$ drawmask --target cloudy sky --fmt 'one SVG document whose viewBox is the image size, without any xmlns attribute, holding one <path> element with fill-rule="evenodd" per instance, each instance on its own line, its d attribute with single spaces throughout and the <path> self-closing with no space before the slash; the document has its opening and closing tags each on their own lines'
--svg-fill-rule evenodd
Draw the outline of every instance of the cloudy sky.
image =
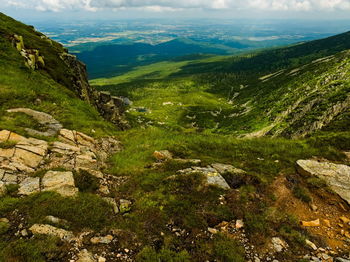
<svg viewBox="0 0 350 262">
<path fill-rule="evenodd" d="M 52 16 L 66 16 L 73 13 L 78 17 L 81 16 L 91 15 L 96 16 L 118 14 L 123 17 L 138 16 L 152 17 L 155 16 L 190 16 L 197 17 L 204 16 L 228 18 L 242 17 L 249 18 L 262 17 L 291 18 L 295 17 L 302 18 L 325 18 L 329 19 L 346 18 L 350 18 L 350 0 L 0 0 L 0 11 L 16 16 L 24 15 L 31 16 L 44 16 L 49 14 Z"/>
</svg>

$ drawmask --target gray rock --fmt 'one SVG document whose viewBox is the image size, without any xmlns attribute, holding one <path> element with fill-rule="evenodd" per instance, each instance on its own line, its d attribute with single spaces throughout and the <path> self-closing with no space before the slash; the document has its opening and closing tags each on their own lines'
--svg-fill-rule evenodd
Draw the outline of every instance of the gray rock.
<svg viewBox="0 0 350 262">
<path fill-rule="evenodd" d="M 57 228 L 50 225 L 42 224 L 34 224 L 33 226 L 28 229 L 35 235 L 47 235 L 59 237 L 62 240 L 70 240 L 75 237 L 74 236 L 72 232 L 64 230 L 64 229 Z"/>
<path fill-rule="evenodd" d="M 277 252 L 281 252 L 282 251 L 288 247 L 288 244 L 283 240 L 278 237 L 273 237 L 271 242 L 272 242 L 273 249 Z"/>
<path fill-rule="evenodd" d="M 230 189 L 230 187 L 226 181 L 217 171 L 217 170 L 209 166 L 209 167 L 202 168 L 204 167 L 193 167 L 181 170 L 178 171 L 179 174 L 194 174 L 198 173 L 204 175 L 206 179 L 205 183 L 207 186 L 211 185 L 219 187 L 226 190 Z"/>
<path fill-rule="evenodd" d="M 44 132 L 31 129 L 27 128 L 26 130 L 29 134 L 34 135 L 46 136 L 47 137 L 51 136 L 55 136 L 62 127 L 62 125 L 55 119 L 50 115 L 45 113 L 36 111 L 28 108 L 17 108 L 15 109 L 11 109 L 7 110 L 7 112 L 14 113 L 23 113 L 28 115 L 32 117 L 42 125 L 43 125 L 47 127 L 47 131 Z"/>
<path fill-rule="evenodd" d="M 313 160 L 297 160 L 297 168 L 299 173 L 306 176 L 315 176 L 320 178 L 326 181 L 329 187 L 335 192 L 342 198 L 350 204 L 350 167 L 346 165 L 335 164 L 327 162 L 321 162 Z"/>
<path fill-rule="evenodd" d="M 35 193 L 40 192 L 40 178 L 38 177 L 28 177 L 25 179 L 20 184 L 20 188 L 19 186 L 18 194 L 23 195 L 29 195 Z"/>
<path fill-rule="evenodd" d="M 221 174 L 227 173 L 240 174 L 246 174 L 246 172 L 244 170 L 233 167 L 235 166 L 224 164 L 219 163 L 215 163 L 210 166 L 212 167 L 216 170 Z"/>
</svg>

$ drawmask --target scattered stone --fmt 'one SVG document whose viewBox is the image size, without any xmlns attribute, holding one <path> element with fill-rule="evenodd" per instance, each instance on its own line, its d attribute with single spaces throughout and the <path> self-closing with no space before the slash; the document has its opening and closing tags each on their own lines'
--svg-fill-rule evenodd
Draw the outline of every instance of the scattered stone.
<svg viewBox="0 0 350 262">
<path fill-rule="evenodd" d="M 173 158 L 172 153 L 167 150 L 164 150 L 160 151 L 155 151 L 153 154 L 153 155 L 158 161 L 162 161 L 171 160 Z"/>
<path fill-rule="evenodd" d="M 344 224 L 349 224 L 350 220 L 350 219 L 346 218 L 348 217 L 343 216 L 339 218 Z"/>
<path fill-rule="evenodd" d="M 0 222 L 5 223 L 9 223 L 9 220 L 6 218 L 0 218 Z"/>
<path fill-rule="evenodd" d="M 4 182 L 0 181 L 0 197 L 5 196 L 7 192 L 7 190 L 6 186 Z"/>
<path fill-rule="evenodd" d="M 209 226 L 208 231 L 209 232 L 212 234 L 217 234 L 218 232 L 218 230 L 214 228 L 210 228 Z"/>
<path fill-rule="evenodd" d="M 329 220 L 327 219 L 323 219 L 323 222 L 325 226 L 330 227 L 331 227 L 331 224 Z"/>
<path fill-rule="evenodd" d="M 310 207 L 313 212 L 317 212 L 318 208 L 315 204 L 311 203 L 310 206 Z"/>
<path fill-rule="evenodd" d="M 120 199 L 119 204 L 120 202 L 119 207 L 120 214 L 121 213 L 125 213 L 130 211 L 131 209 L 132 202 L 128 200 L 122 199 Z"/>
<path fill-rule="evenodd" d="M 119 209 L 115 199 L 113 198 L 108 197 L 104 197 L 103 200 L 104 200 L 112 206 L 115 214 L 119 213 Z"/>
<path fill-rule="evenodd" d="M 67 225 L 68 223 L 68 221 L 64 219 L 62 219 L 52 216 L 46 216 L 45 219 L 48 222 L 50 222 L 54 224 L 61 225 Z"/>
<path fill-rule="evenodd" d="M 104 185 L 100 185 L 98 191 L 99 189 L 99 192 L 105 195 L 109 195 L 110 193 L 108 186 Z"/>
<path fill-rule="evenodd" d="M 244 223 L 243 220 L 236 220 L 235 227 L 236 229 L 240 229 L 244 227 Z"/>
<path fill-rule="evenodd" d="M 320 220 L 318 219 L 311 221 L 301 221 L 301 225 L 305 227 L 319 227 L 320 225 Z"/>
<path fill-rule="evenodd" d="M 92 253 L 91 253 L 85 249 L 84 249 L 78 253 L 78 260 L 75 262 L 96 262 L 96 261 L 93 256 Z"/>
<path fill-rule="evenodd" d="M 21 236 L 26 237 L 29 235 L 27 230 L 25 229 L 24 229 L 20 232 Z"/>
<path fill-rule="evenodd" d="M 48 171 L 44 176 L 42 180 L 43 190 L 44 191 L 53 191 L 58 193 L 65 197 L 70 197 L 75 196 L 78 192 L 78 188 L 75 187 L 74 179 L 73 174 L 72 172 L 64 172 L 52 171 Z"/>
<path fill-rule="evenodd" d="M 273 249 L 277 252 L 281 252 L 282 250 L 287 248 L 288 246 L 288 244 L 283 240 L 278 237 L 273 237 L 272 240 Z"/>
<path fill-rule="evenodd" d="M 113 236 L 111 235 L 106 235 L 108 236 L 100 237 L 94 237 L 90 239 L 90 242 L 93 244 L 110 244 L 113 240 Z"/>
<path fill-rule="evenodd" d="M 321 162 L 313 160 L 297 160 L 297 166 L 298 172 L 303 175 L 310 176 L 316 176 L 326 181 L 330 188 L 335 192 L 342 198 L 350 204 L 350 166 L 330 163 L 328 162 Z"/>
<path fill-rule="evenodd" d="M 309 240 L 307 238 L 305 242 L 307 246 L 316 251 L 318 249 L 316 245 L 312 242 Z"/>
<path fill-rule="evenodd" d="M 36 234 L 38 234 L 47 235 L 59 237 L 62 240 L 67 240 L 67 241 L 71 240 L 74 236 L 72 232 L 64 230 L 64 229 L 57 228 L 50 225 L 42 224 L 34 224 L 33 226 L 28 229 L 35 235 Z"/>
<path fill-rule="evenodd" d="M 40 178 L 38 177 L 27 177 L 25 180 L 20 183 L 18 193 L 20 195 L 29 195 L 35 193 L 40 192 Z"/>
<path fill-rule="evenodd" d="M 201 160 L 199 159 L 184 159 L 176 158 L 171 161 L 178 163 L 179 164 L 186 164 L 197 165 L 201 164 Z"/>
<path fill-rule="evenodd" d="M 98 262 L 106 262 L 107 261 L 106 258 L 100 256 L 98 259 Z"/>
</svg>

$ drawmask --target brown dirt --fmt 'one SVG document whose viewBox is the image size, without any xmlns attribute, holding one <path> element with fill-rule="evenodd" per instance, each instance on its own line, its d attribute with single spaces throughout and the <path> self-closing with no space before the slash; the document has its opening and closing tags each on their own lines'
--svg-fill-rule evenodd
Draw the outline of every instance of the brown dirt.
<svg viewBox="0 0 350 262">
<path fill-rule="evenodd" d="M 338 195 L 332 194 L 327 191 L 322 189 L 314 190 L 310 190 L 314 205 L 317 207 L 317 211 L 313 211 L 310 205 L 300 200 L 293 195 L 291 182 L 287 181 L 286 176 L 280 175 L 271 186 L 272 191 L 276 197 L 276 207 L 284 211 L 297 217 L 298 221 L 312 221 L 320 218 L 321 225 L 318 227 L 304 227 L 315 239 L 319 239 L 319 244 L 323 243 L 335 250 L 340 250 L 344 251 L 349 250 L 349 245 L 346 238 L 340 231 L 348 232 L 350 231 L 350 227 L 342 222 L 341 222 L 340 217 L 344 216 L 350 219 L 350 209 L 346 202 L 343 201 Z M 324 220 L 329 220 L 331 227 L 327 226 Z"/>
</svg>

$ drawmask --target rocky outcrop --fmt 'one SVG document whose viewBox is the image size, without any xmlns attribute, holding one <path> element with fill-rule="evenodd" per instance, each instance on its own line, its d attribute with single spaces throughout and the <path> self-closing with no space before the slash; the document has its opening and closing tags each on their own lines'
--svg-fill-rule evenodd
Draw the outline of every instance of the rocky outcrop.
<svg viewBox="0 0 350 262">
<path fill-rule="evenodd" d="M 45 67 L 45 63 L 44 58 L 37 49 L 26 49 L 24 43 L 23 36 L 13 35 L 12 38 L 12 44 L 20 53 L 25 59 L 25 65 L 30 69 L 34 70 Z"/>
<path fill-rule="evenodd" d="M 61 53 L 60 57 L 72 72 L 71 82 L 73 83 L 73 87 L 74 91 L 78 94 L 81 99 L 87 101 L 95 107 L 105 119 L 115 124 L 122 129 L 124 129 L 128 127 L 127 123 L 122 116 L 124 112 L 125 103 L 123 98 L 113 96 L 107 92 L 101 92 L 97 91 L 94 87 L 90 86 L 87 75 L 86 66 L 73 55 L 66 53 Z"/>
<path fill-rule="evenodd" d="M 100 183 L 99 190 L 102 195 L 106 196 L 110 194 L 111 181 L 118 183 L 121 178 L 116 178 L 102 173 L 101 169 L 105 168 L 108 157 L 119 150 L 120 146 L 119 142 L 112 137 L 96 139 L 77 131 L 73 130 L 63 129 L 61 124 L 51 116 L 47 114 L 23 108 L 10 111 L 13 112 L 22 112 L 27 113 L 32 116 L 43 125 L 46 124 L 51 130 L 47 135 L 58 135 L 58 141 L 50 142 L 30 137 L 28 138 L 17 134 L 7 130 L 0 130 L 0 142 L 6 144 L 6 147 L 0 149 L 0 181 L 3 189 L 7 184 L 18 184 L 19 188 L 18 195 L 28 195 L 39 192 L 49 191 L 53 191 L 58 193 L 65 197 L 70 197 L 75 196 L 78 192 L 72 171 L 96 177 Z M 50 170 L 56 168 L 65 168 L 66 172 L 49 171 L 41 178 L 32 176 L 33 173 L 40 170 Z M 119 207 L 116 205 L 115 212 L 119 212 Z M 35 135 L 37 130 L 32 130 Z"/>
<path fill-rule="evenodd" d="M 320 178 L 326 181 L 329 187 L 335 192 L 342 198 L 350 204 L 350 167 L 346 165 L 337 164 L 326 162 L 321 162 L 314 160 L 297 160 L 297 166 L 298 172 L 303 175 L 310 176 L 315 176 Z"/>
<path fill-rule="evenodd" d="M 86 65 L 79 61 L 74 55 L 73 55 L 66 52 L 58 54 L 62 61 L 61 63 L 67 67 L 66 74 L 67 72 L 66 78 L 68 78 L 68 82 L 65 80 L 53 79 L 60 83 L 66 83 L 68 88 L 72 89 L 81 99 L 86 101 L 93 105 L 105 119 L 117 125 L 119 128 L 124 129 L 128 127 L 127 122 L 123 119 L 124 107 L 131 102 L 125 98 L 112 96 L 107 92 L 99 92 L 89 84 L 87 74 Z M 53 70 L 45 68 L 45 63 L 44 56 L 41 55 L 39 49 L 26 49 L 23 37 L 18 35 L 13 35 L 9 37 L 12 44 L 18 51 L 25 60 L 25 65 L 32 70 L 43 69 L 49 71 Z M 49 45 L 53 45 L 52 40 L 43 35 L 40 37 L 49 43 Z"/>
</svg>

